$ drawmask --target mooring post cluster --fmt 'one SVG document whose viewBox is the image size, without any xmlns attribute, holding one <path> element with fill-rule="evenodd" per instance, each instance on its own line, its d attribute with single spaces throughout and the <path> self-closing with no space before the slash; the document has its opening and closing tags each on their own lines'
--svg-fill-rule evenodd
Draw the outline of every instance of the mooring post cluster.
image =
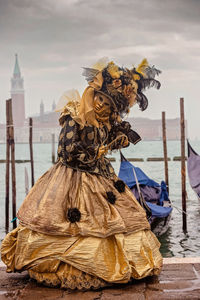
<svg viewBox="0 0 200 300">
<path fill-rule="evenodd" d="M 16 228 L 17 223 L 16 220 L 16 181 L 15 158 L 15 151 L 14 130 L 12 110 L 12 99 L 8 99 L 6 102 L 6 180 L 5 203 L 5 228 L 7 233 L 9 230 L 9 213 L 10 173 L 10 161 L 11 161 L 12 195 L 12 218 L 13 228 Z M 182 195 L 182 218 L 183 222 L 182 226 L 184 231 L 187 231 L 186 198 L 186 183 L 185 160 L 185 130 L 184 107 L 184 98 L 180 98 L 180 120 L 181 142 L 181 173 Z M 165 176 L 165 180 L 167 187 L 169 193 L 169 184 L 168 165 L 167 146 L 166 123 L 166 118 L 164 110 L 162 113 L 162 128 L 163 146 L 164 162 Z M 29 145 L 30 151 L 31 173 L 31 179 L 32 187 L 34 184 L 34 171 L 33 148 L 33 123 L 32 118 L 29 118 Z M 52 163 L 55 163 L 55 134 L 52 134 Z"/>
<path fill-rule="evenodd" d="M 185 159 L 186 161 L 185 152 L 185 128 L 184 107 L 184 98 L 180 98 L 180 122 L 181 150 L 181 154 L 180 158 L 181 162 L 181 175 L 182 195 L 182 225 L 183 231 L 187 232 L 187 223 L 186 202 L 186 174 Z M 162 122 L 163 142 L 164 163 L 165 169 L 165 180 L 169 193 L 169 187 L 168 168 L 167 147 L 166 126 L 165 112 L 162 112 Z"/>
<path fill-rule="evenodd" d="M 11 161 L 11 165 L 12 195 L 12 217 L 13 229 L 17 227 L 16 208 L 16 178 L 15 161 L 16 163 L 15 156 L 15 150 L 14 127 L 13 121 L 12 104 L 12 99 L 8 99 L 7 101 L 6 99 L 6 165 L 5 188 L 6 186 L 5 193 L 5 230 L 7 234 L 9 230 L 9 222 L 10 218 L 9 214 L 10 190 L 10 163 Z M 30 155 L 31 169 L 31 173 L 32 187 L 34 184 L 34 166 L 33 153 L 32 130 L 33 125 L 32 122 L 32 118 L 29 118 L 29 141 Z"/>
</svg>

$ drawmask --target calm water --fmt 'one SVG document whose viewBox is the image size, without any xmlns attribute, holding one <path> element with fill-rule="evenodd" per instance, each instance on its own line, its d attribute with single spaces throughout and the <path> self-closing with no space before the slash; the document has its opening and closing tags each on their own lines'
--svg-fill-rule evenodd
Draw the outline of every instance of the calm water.
<svg viewBox="0 0 200 300">
<path fill-rule="evenodd" d="M 182 215 L 177 209 L 173 208 L 172 218 L 170 222 L 170 228 L 166 234 L 160 238 L 161 246 L 161 251 L 164 257 L 177 256 L 181 257 L 190 256 L 200 256 L 200 202 L 196 197 L 189 184 L 187 179 L 187 192 L 188 196 L 187 205 L 187 217 L 188 231 L 185 235 L 182 230 Z M 124 155 L 128 158 L 129 157 L 147 158 L 148 157 L 159 157 L 163 156 L 162 149 L 162 141 L 153 141 L 151 142 L 141 142 L 136 145 L 123 150 Z M 181 163 L 172 161 L 169 164 L 169 180 L 170 198 L 174 206 L 181 208 L 181 178 L 180 169 Z M 51 167 L 51 144 L 34 144 L 34 157 L 35 179 L 42 175 L 47 169 Z M 144 172 L 154 180 L 159 182 L 164 179 L 164 162 L 144 162 L 136 162 L 135 165 L 143 169 Z M 27 168 L 29 175 L 30 173 L 30 163 L 23 164 L 16 164 L 17 198 L 17 209 L 20 206 L 25 196 L 25 180 L 24 169 Z M 0 163 L 0 168 L 0 240 L 2 240 L 5 235 L 4 229 L 5 217 L 4 213 L 5 209 L 4 203 L 5 201 L 5 164 Z M 26 144 L 16 144 L 16 159 L 29 159 L 29 146 Z M 180 141 L 168 141 L 168 156 L 172 158 L 180 155 Z M 119 169 L 119 153 L 115 152 L 113 155 L 117 161 L 112 163 L 117 174 Z M 0 144 L 0 159 L 5 159 L 5 145 Z M 200 152 L 200 142 L 198 141 L 191 143 L 195 150 Z M 12 229 L 12 225 L 10 222 L 10 229 Z M 29 185 L 30 183 L 30 175 L 29 177 Z"/>
</svg>

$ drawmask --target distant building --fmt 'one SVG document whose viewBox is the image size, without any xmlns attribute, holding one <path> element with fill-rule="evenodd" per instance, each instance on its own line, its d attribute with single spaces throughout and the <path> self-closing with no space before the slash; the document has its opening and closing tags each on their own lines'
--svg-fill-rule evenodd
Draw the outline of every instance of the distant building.
<svg viewBox="0 0 200 300">
<path fill-rule="evenodd" d="M 36 142 L 50 142 L 51 140 L 52 133 L 56 134 L 55 135 L 55 139 L 59 140 L 58 139 L 59 134 L 60 130 L 59 121 L 59 117 L 60 113 L 56 112 L 55 111 L 55 100 L 52 104 L 52 111 L 45 111 L 45 109 L 43 101 L 41 99 L 40 108 L 40 113 L 36 115 L 31 116 L 33 120 L 33 140 Z"/>
<path fill-rule="evenodd" d="M 135 130 L 141 136 L 142 140 L 162 140 L 162 120 L 160 119 L 154 120 L 146 118 L 127 118 L 130 123 L 134 131 Z M 167 119 L 166 122 L 166 131 L 167 139 L 170 140 L 179 140 L 180 138 L 180 121 L 179 117 L 174 119 Z M 185 135 L 187 139 L 187 122 L 185 119 Z"/>
<path fill-rule="evenodd" d="M 45 111 L 45 109 L 44 105 L 43 100 L 41 100 L 40 107 L 40 113 L 31 116 L 33 120 L 34 126 L 35 127 L 42 127 L 40 128 L 49 127 L 54 127 L 59 126 L 58 120 L 59 118 L 60 113 L 56 112 L 55 111 L 55 100 L 52 104 L 52 110 L 50 111 Z"/>
<path fill-rule="evenodd" d="M 24 87 L 24 83 L 21 74 L 18 61 L 18 57 L 16 53 L 15 58 L 15 64 L 14 69 L 13 76 L 11 80 L 11 94 L 13 106 L 13 116 L 15 128 L 14 127 L 15 137 L 15 143 L 27 143 L 29 140 L 29 136 L 28 119 L 25 119 L 25 110 Z M 38 108 L 39 113 L 31 116 L 33 120 L 33 142 L 38 143 L 36 142 L 46 143 L 51 142 L 52 134 L 55 134 L 55 140 L 58 140 L 60 130 L 59 121 L 59 113 L 54 111 L 56 106 L 55 101 L 52 102 L 52 111 L 45 111 L 45 107 L 42 99 L 40 105 Z M 129 118 L 128 120 L 132 126 L 133 129 L 141 136 L 142 140 L 162 140 L 162 120 L 153 120 L 146 118 Z M 166 120 L 167 140 L 180 140 L 180 122 L 179 117 L 175 119 L 170 119 Z M 5 124 L 0 124 L 0 143 L 5 143 L 6 139 L 6 129 Z M 187 121 L 185 125 L 186 131 L 186 138 L 187 136 Z"/>
<path fill-rule="evenodd" d="M 15 64 L 14 69 L 13 76 L 11 79 L 11 91 L 12 105 L 12 109 L 14 113 L 13 116 L 13 121 L 15 126 L 22 127 L 24 126 L 25 118 L 25 111 L 24 92 L 24 81 L 22 77 L 21 76 L 20 67 L 19 69 L 18 57 L 16 53 L 15 55 Z"/>
</svg>

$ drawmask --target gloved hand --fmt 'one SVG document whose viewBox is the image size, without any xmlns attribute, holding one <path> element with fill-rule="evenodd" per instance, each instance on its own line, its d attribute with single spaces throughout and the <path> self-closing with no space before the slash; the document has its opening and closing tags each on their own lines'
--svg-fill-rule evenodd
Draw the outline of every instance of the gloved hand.
<svg viewBox="0 0 200 300">
<path fill-rule="evenodd" d="M 101 157 L 102 155 L 107 154 L 108 150 L 109 149 L 105 146 L 103 145 L 101 146 L 100 147 L 98 151 L 97 158 L 97 159 Z"/>
</svg>

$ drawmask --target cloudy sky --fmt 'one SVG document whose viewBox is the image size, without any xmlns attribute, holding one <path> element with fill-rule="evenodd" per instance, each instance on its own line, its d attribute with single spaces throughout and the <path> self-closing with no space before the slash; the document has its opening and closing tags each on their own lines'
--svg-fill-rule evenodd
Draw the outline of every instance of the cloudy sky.
<svg viewBox="0 0 200 300">
<path fill-rule="evenodd" d="M 121 65 L 129 67 L 136 65 L 145 57 L 149 60 L 150 65 L 154 65 L 162 70 L 160 79 L 162 86 L 159 91 L 153 89 L 146 93 L 149 99 L 149 107 L 145 112 L 141 112 L 135 105 L 131 112 L 131 116 L 157 119 L 161 117 L 161 112 L 166 111 L 167 118 L 174 118 L 179 117 L 179 97 L 185 97 L 185 116 L 188 121 L 189 134 L 191 138 L 200 137 L 199 125 L 200 115 L 200 0 L 97 0 L 0 0 L 0 122 L 4 122 L 5 108 L 5 99 L 10 98 L 10 80 L 14 67 L 15 53 L 18 53 L 20 68 L 24 78 L 25 88 L 26 116 L 39 112 L 39 105 L 42 98 L 46 109 L 50 111 L 53 100 L 57 102 L 62 93 L 66 90 L 76 87 L 81 93 L 86 86 L 86 82 L 81 75 L 83 66 L 91 66 L 100 58 L 105 56 Z"/>
</svg>

